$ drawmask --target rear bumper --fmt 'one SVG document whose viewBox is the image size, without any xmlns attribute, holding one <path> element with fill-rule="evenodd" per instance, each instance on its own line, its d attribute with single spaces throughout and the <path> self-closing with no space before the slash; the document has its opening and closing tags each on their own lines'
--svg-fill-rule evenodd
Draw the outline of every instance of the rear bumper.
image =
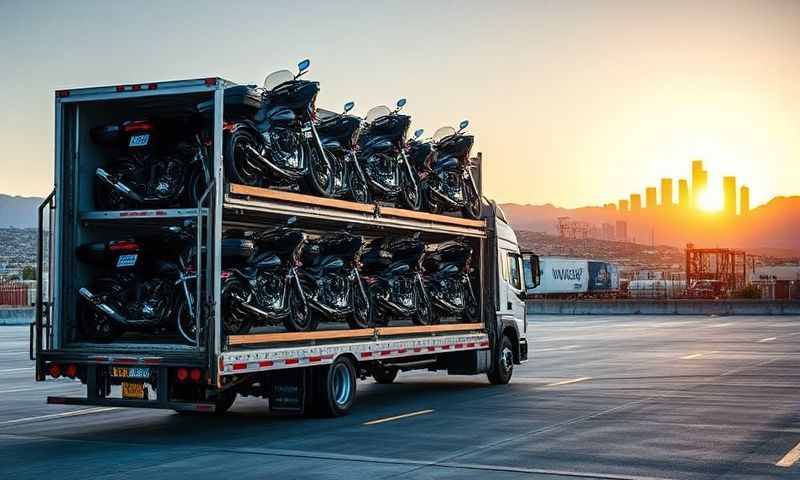
<svg viewBox="0 0 800 480">
<path fill-rule="evenodd" d="M 75 397 L 64 397 L 50 396 L 47 399 L 47 404 L 73 405 L 107 406 L 112 407 L 147 408 L 166 409 L 170 409 L 178 411 L 197 412 L 215 412 L 215 403 L 196 403 L 174 402 L 167 402 L 144 400 L 132 400 L 112 398 L 100 398 L 94 399 Z"/>
</svg>

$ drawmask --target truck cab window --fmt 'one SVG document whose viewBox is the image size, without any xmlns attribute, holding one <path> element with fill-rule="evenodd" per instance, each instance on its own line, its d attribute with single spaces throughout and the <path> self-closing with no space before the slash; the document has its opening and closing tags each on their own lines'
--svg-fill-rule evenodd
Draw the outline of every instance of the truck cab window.
<svg viewBox="0 0 800 480">
<path fill-rule="evenodd" d="M 519 255 L 510 253 L 508 255 L 508 261 L 509 279 L 510 283 L 515 290 L 522 290 L 521 267 L 520 269 L 521 258 Z"/>
</svg>

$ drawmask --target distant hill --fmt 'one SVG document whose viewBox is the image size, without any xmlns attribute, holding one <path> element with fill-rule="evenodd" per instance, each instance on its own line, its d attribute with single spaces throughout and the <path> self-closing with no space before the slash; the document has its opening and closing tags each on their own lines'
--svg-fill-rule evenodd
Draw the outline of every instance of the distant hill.
<svg viewBox="0 0 800 480">
<path fill-rule="evenodd" d="M 17 228 L 28 228 L 37 226 L 37 209 L 43 200 L 41 197 L 31 197 L 11 196 L 0 193 L 0 228 L 16 227 Z"/>
<path fill-rule="evenodd" d="M 729 219 L 720 214 L 701 214 L 671 209 L 642 210 L 638 215 L 631 213 L 621 213 L 614 209 L 599 207 L 586 207 L 571 209 L 556 207 L 550 204 L 536 205 L 502 204 L 503 208 L 515 229 L 546 233 L 553 235 L 557 234 L 557 217 L 568 217 L 575 221 L 583 221 L 597 227 L 604 223 L 614 224 L 618 219 L 627 222 L 628 238 L 642 244 L 649 244 L 652 238 L 656 244 L 684 247 L 689 242 L 701 247 L 725 247 L 746 249 L 756 254 L 791 256 L 800 256 L 800 196 L 776 197 L 767 203 L 752 209 L 748 215 Z"/>
</svg>

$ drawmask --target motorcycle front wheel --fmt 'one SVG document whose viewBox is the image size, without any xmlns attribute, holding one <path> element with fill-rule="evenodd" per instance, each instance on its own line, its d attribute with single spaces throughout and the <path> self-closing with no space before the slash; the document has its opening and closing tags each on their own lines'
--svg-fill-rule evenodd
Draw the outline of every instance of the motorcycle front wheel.
<svg viewBox="0 0 800 480">
<path fill-rule="evenodd" d="M 351 329 L 362 329 L 370 327 L 370 300 L 368 296 L 362 295 L 360 288 L 359 289 L 357 284 L 353 290 L 352 298 L 353 312 L 348 318 L 348 323 Z"/>
<path fill-rule="evenodd" d="M 308 146 L 309 153 L 308 157 L 309 161 L 309 170 L 305 177 L 305 190 L 313 195 L 325 197 L 331 197 L 333 193 L 334 179 L 334 173 L 332 170 L 332 165 L 324 159 L 319 150 L 313 146 Z"/>
<path fill-rule="evenodd" d="M 179 301 L 176 312 L 177 326 L 178 332 L 187 343 L 191 345 L 197 345 L 197 339 L 199 338 L 197 334 L 197 323 L 187 307 L 186 301 Z M 205 317 L 205 308 L 201 313 L 201 321 L 203 321 Z M 204 331 L 201 324 L 200 337 L 201 337 Z"/>
<path fill-rule="evenodd" d="M 196 163 L 192 168 L 189 177 L 189 182 L 188 187 L 186 190 L 186 203 L 188 208 L 201 208 L 200 201 L 207 188 L 207 184 L 203 167 Z M 208 202 L 208 197 L 204 200 Z"/>
<path fill-rule="evenodd" d="M 362 178 L 356 168 L 351 168 L 348 177 L 348 188 L 350 197 L 353 201 L 367 204 L 372 202 L 371 193 L 367 184 Z"/>
<path fill-rule="evenodd" d="M 401 198 L 400 198 L 402 205 L 406 208 L 416 211 L 422 210 L 422 197 L 418 181 L 414 182 L 410 177 L 407 169 L 404 165 L 400 170 L 400 183 L 402 187 Z"/>
<path fill-rule="evenodd" d="M 416 325 L 431 325 L 438 322 L 438 318 L 433 315 L 432 312 L 430 300 L 424 290 L 423 286 L 418 283 L 415 286 L 415 294 L 417 305 L 417 309 L 412 318 L 413 323 Z"/>
<path fill-rule="evenodd" d="M 225 174 L 231 182 L 251 186 L 260 186 L 263 182 L 263 178 L 261 170 L 256 164 L 257 160 L 253 159 L 253 153 L 250 148 L 260 151 L 259 144 L 252 132 L 245 129 L 238 129 L 224 136 L 224 158 Z"/>
<path fill-rule="evenodd" d="M 246 312 L 240 307 L 239 303 L 250 301 L 252 294 L 251 287 L 242 279 L 231 276 L 223 281 L 221 291 L 221 311 L 223 319 L 223 329 L 226 335 L 235 334 L 241 334 L 249 332 L 253 322 L 251 315 Z"/>
<path fill-rule="evenodd" d="M 295 288 L 290 288 L 288 301 L 289 305 L 289 314 L 283 321 L 286 330 L 292 332 L 304 332 L 313 331 L 317 329 L 319 322 L 319 315 L 315 315 L 309 308 L 303 297 L 302 293 Z"/>
<path fill-rule="evenodd" d="M 477 220 L 481 218 L 482 208 L 480 196 L 475 192 L 469 183 L 466 187 L 467 202 L 461 211 L 464 217 Z"/>
</svg>

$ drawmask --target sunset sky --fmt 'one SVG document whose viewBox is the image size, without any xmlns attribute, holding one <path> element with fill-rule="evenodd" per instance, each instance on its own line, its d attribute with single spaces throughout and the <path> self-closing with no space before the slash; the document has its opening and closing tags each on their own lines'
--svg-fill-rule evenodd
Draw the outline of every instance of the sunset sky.
<svg viewBox="0 0 800 480">
<path fill-rule="evenodd" d="M 661 177 L 689 177 L 691 159 L 704 158 L 711 188 L 719 188 L 722 175 L 735 175 L 750 187 L 754 206 L 778 195 L 800 194 L 800 1 L 681 1 L 359 2 L 165 2 L 23 2 L 0 0 L 0 163 L 0 194 L 45 195 L 52 186 L 53 91 L 59 88 L 215 76 L 242 83 L 261 83 L 265 75 L 307 57 L 313 61 L 309 77 L 322 82 L 318 106 L 337 109 L 348 100 L 356 101 L 356 114 L 406 96 L 414 128 L 425 128 L 430 135 L 438 127 L 468 118 L 486 162 L 486 193 L 502 202 L 547 203 L 571 207 L 615 201 L 656 182 Z"/>
</svg>

